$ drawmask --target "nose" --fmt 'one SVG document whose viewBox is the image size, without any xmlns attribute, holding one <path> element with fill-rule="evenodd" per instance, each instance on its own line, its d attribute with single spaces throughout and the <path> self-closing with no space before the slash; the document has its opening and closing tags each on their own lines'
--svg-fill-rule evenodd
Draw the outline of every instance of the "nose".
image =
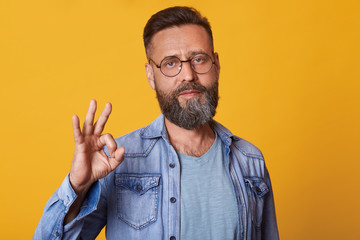
<svg viewBox="0 0 360 240">
<path fill-rule="evenodd" d="M 182 64 L 180 75 L 182 81 L 192 81 L 196 80 L 197 76 L 192 67 L 190 61 L 183 61 Z"/>
</svg>

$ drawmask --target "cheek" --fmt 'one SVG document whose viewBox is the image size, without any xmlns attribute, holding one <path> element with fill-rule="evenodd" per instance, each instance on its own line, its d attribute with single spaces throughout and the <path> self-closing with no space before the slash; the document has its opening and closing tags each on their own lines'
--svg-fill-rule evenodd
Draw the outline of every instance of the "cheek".
<svg viewBox="0 0 360 240">
<path fill-rule="evenodd" d="M 156 89 L 166 93 L 169 92 L 174 91 L 176 89 L 177 85 L 177 81 L 175 79 L 171 79 L 164 77 L 155 76 L 155 83 Z"/>
<path fill-rule="evenodd" d="M 213 74 L 215 75 L 204 76 L 204 78 L 200 78 L 199 80 L 199 84 L 200 84 L 208 89 L 212 87 L 217 81 L 218 78 L 217 75 Z"/>
</svg>

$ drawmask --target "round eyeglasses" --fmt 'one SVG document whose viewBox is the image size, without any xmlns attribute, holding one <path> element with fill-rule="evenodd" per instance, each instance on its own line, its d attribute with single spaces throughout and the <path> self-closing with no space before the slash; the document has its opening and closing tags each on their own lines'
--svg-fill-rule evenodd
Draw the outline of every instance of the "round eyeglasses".
<svg viewBox="0 0 360 240">
<path fill-rule="evenodd" d="M 159 68 L 163 75 L 167 76 L 168 77 L 173 77 L 177 75 L 181 72 L 182 68 L 182 64 L 186 62 L 189 62 L 192 69 L 195 73 L 202 74 L 208 73 L 211 69 L 212 67 L 215 63 L 208 54 L 204 53 L 199 53 L 192 57 L 191 59 L 183 61 L 178 58 L 179 57 L 173 56 L 169 56 L 164 58 L 160 63 L 160 65 L 158 65 L 151 59 L 149 59 L 149 63 L 151 60 L 157 68 Z"/>
</svg>

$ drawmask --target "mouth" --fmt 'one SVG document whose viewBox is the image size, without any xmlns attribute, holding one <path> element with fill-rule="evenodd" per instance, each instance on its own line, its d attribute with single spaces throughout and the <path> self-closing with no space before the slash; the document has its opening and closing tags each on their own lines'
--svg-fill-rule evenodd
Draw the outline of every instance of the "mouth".
<svg viewBox="0 0 360 240">
<path fill-rule="evenodd" d="M 178 96 L 180 97 L 180 96 L 188 98 L 190 98 L 198 96 L 200 93 L 201 95 L 201 91 L 197 90 L 183 90 L 185 91 L 181 91 Z"/>
</svg>

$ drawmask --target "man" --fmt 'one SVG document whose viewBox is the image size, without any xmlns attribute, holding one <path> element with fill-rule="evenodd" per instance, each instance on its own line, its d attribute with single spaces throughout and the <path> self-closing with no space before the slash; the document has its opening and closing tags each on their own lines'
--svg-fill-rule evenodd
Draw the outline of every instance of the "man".
<svg viewBox="0 0 360 240">
<path fill-rule="evenodd" d="M 218 54 L 214 52 L 211 28 L 206 18 L 202 17 L 195 9 L 184 7 L 174 7 L 160 11 L 151 17 L 144 29 L 144 42 L 148 61 L 145 65 L 146 73 L 150 85 L 156 92 L 162 114 L 150 125 L 114 140 L 110 134 L 101 134 L 111 111 L 111 105 L 107 104 L 95 125 L 96 101 L 91 102 L 81 131 L 78 116 L 73 116 L 73 129 L 75 141 L 75 151 L 70 173 L 46 205 L 43 216 L 35 233 L 34 239 L 94 239 L 106 224 L 106 237 L 110 239 L 278 239 L 278 235 L 271 184 L 261 152 L 253 145 L 233 135 L 224 127 L 212 119 L 215 114 L 218 98 L 218 82 L 220 67 Z"/>
</svg>

